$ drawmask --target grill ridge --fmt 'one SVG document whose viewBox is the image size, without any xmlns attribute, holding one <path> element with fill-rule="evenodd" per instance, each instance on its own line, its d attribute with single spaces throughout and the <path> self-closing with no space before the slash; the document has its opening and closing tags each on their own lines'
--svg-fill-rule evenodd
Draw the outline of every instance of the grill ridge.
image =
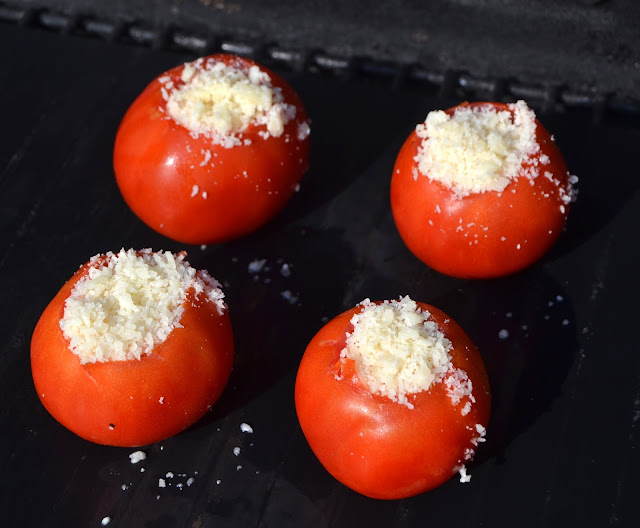
<svg viewBox="0 0 640 528">
<path fill-rule="evenodd" d="M 142 21 L 121 22 L 73 13 L 65 13 L 49 9 L 13 6 L 0 2 L 0 23 L 10 24 L 88 38 L 99 38 L 107 41 L 189 53 L 199 56 L 217 52 L 224 52 L 247 56 L 259 61 L 292 70 L 348 78 L 358 76 L 389 82 L 394 89 L 410 84 L 442 98 L 481 99 L 510 102 L 519 99 L 526 99 L 531 106 L 547 114 L 574 108 L 589 109 L 592 113 L 592 122 L 598 123 L 604 120 L 609 112 L 618 117 L 640 119 L 640 105 L 617 100 L 614 94 L 600 93 L 596 89 L 589 91 L 577 91 L 566 85 L 524 83 L 516 79 L 482 78 L 465 71 L 434 71 L 421 64 L 404 64 L 367 58 L 333 56 L 321 50 L 290 49 L 231 35 L 208 35 L 182 28 L 150 25 Z"/>
</svg>

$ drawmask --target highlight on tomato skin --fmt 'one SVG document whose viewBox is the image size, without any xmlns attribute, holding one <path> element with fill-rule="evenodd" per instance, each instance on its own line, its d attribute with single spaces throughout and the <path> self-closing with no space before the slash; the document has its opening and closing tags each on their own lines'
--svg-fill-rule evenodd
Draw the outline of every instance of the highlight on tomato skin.
<svg viewBox="0 0 640 528">
<path fill-rule="evenodd" d="M 392 176 L 390 198 L 393 215 L 399 234 L 412 253 L 425 264 L 442 273 L 459 278 L 494 278 L 514 273 L 528 267 L 547 253 L 563 231 L 571 203 L 575 198 L 577 177 L 570 175 L 563 158 L 552 137 L 522 100 L 510 105 L 489 102 L 465 103 L 444 111 L 431 112 L 424 123 L 419 124 L 406 140 L 397 157 Z"/>
<path fill-rule="evenodd" d="M 265 224 L 280 212 L 296 192 L 309 163 L 310 135 L 309 121 L 303 103 L 290 85 L 276 73 L 250 59 L 226 54 L 216 54 L 176 67 L 155 78 L 132 104 L 126 113 L 117 132 L 114 149 L 114 169 L 117 183 L 124 199 L 133 212 L 148 226 L 171 239 L 190 244 L 205 244 L 223 242 L 249 234 Z"/>
<path fill-rule="evenodd" d="M 295 405 L 301 428 L 311 449 L 325 469 L 339 481 L 360 494 L 376 499 L 396 499 L 410 497 L 438 487 L 458 473 L 462 482 L 469 482 L 466 466 L 485 439 L 491 402 L 488 378 L 481 356 L 467 335 L 451 318 L 433 306 L 404 297 L 396 301 L 371 302 L 367 300 L 329 321 L 309 343 L 299 366 L 295 388 Z"/>
<path fill-rule="evenodd" d="M 45 309 L 34 330 L 31 343 L 31 363 L 34 385 L 42 404 L 59 423 L 86 440 L 105 445 L 133 447 L 161 441 L 180 432 L 196 422 L 208 411 L 222 393 L 232 370 L 234 355 L 233 335 L 228 310 L 218 283 L 204 271 L 196 271 L 186 262 L 184 253 L 122 250 L 118 253 L 99 254 L 82 266 L 62 288 Z"/>
</svg>

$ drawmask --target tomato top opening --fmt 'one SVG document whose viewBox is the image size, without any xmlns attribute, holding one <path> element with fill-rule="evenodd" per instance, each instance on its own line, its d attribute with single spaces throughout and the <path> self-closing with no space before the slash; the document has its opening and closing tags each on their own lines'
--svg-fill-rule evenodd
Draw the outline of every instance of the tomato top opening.
<svg viewBox="0 0 640 528">
<path fill-rule="evenodd" d="M 215 303 L 220 314 L 225 310 L 224 295 L 217 282 L 204 271 L 197 272 L 185 261 L 186 253 L 174 255 L 170 252 L 122 250 L 116 254 L 109 253 L 92 257 L 85 272 L 75 284 L 65 303 L 64 314 L 60 321 L 60 326 L 72 352 L 79 357 L 81 364 L 99 362 L 138 359 L 143 355 L 150 354 L 155 346 L 165 341 L 173 329 L 181 326 L 180 321 L 185 309 L 184 304 L 188 292 L 193 289 L 196 299 L 201 293 L 209 301 Z"/>
</svg>

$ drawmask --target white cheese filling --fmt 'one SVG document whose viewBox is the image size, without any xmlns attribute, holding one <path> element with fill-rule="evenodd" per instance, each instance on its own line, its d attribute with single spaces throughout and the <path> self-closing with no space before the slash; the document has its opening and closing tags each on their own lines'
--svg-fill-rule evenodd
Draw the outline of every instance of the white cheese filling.
<svg viewBox="0 0 640 528">
<path fill-rule="evenodd" d="M 214 303 L 221 315 L 226 308 L 219 283 L 205 271 L 197 271 L 184 260 L 186 253 L 174 255 L 170 252 L 153 252 L 149 249 L 138 251 L 123 249 L 116 254 L 111 252 L 90 258 L 90 267 L 85 277 L 76 283 L 65 303 L 64 314 L 59 324 L 64 336 L 69 342 L 71 351 L 78 356 L 82 364 L 100 362 L 139 359 L 144 355 L 150 354 L 155 346 L 165 341 L 174 328 L 181 328 L 180 320 L 184 311 L 184 304 L 188 291 L 192 289 L 197 300 L 202 293 L 206 301 Z"/>
<path fill-rule="evenodd" d="M 523 100 L 508 106 L 508 110 L 498 110 L 490 106 L 473 107 L 463 106 L 456 109 L 452 117 L 443 111 L 431 111 L 425 121 L 416 127 L 416 133 L 422 140 L 415 159 L 419 172 L 455 191 L 460 196 L 489 191 L 502 191 L 513 180 L 522 175 L 533 180 L 538 174 L 538 159 L 533 156 L 540 151 L 540 147 L 536 140 L 536 129 L 535 114 Z M 539 163 L 548 164 L 550 159 L 541 155 Z M 522 167 L 530 162 L 532 167 Z"/>
<path fill-rule="evenodd" d="M 287 123 L 295 118 L 296 107 L 285 103 L 281 89 L 272 85 L 268 74 L 255 65 L 246 70 L 211 59 L 202 58 L 184 65 L 181 77 L 182 84 L 176 87 L 168 76 L 160 78 L 168 115 L 176 122 L 186 128 L 195 136 L 202 134 L 212 139 L 213 143 L 228 148 L 242 144 L 241 134 L 252 124 L 263 125 L 267 128 L 260 133 L 260 137 L 281 136 Z"/>
<path fill-rule="evenodd" d="M 452 343 L 446 338 L 436 322 L 432 320 L 429 312 L 420 309 L 414 301 L 406 296 L 399 299 L 376 304 L 367 299 L 360 303 L 363 309 L 352 317 L 353 331 L 347 335 L 346 346 L 341 353 L 341 357 L 354 360 L 359 378 L 372 393 L 382 395 L 413 409 L 409 396 L 427 390 L 435 383 L 446 381 L 447 393 L 453 405 L 457 405 L 467 396 L 469 404 L 473 402 L 472 385 L 464 371 L 453 368 L 451 355 Z"/>
</svg>

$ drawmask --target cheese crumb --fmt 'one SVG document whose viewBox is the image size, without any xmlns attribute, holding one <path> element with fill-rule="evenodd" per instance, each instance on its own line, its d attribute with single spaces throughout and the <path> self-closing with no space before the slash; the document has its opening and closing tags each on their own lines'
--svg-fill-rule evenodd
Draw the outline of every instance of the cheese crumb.
<svg viewBox="0 0 640 528">
<path fill-rule="evenodd" d="M 541 149 L 535 138 L 536 127 L 535 114 L 523 100 L 508 106 L 508 110 L 497 111 L 492 107 L 458 107 L 452 116 L 442 111 L 431 111 L 425 121 L 416 127 L 416 132 L 422 141 L 415 158 L 420 173 L 443 184 L 461 196 L 488 191 L 503 191 L 510 182 L 522 175 L 532 179 L 538 175 L 533 156 Z M 529 163 L 534 166 L 525 170 L 522 165 Z"/>
<path fill-rule="evenodd" d="M 240 426 L 240 428 L 241 432 L 245 433 L 249 433 L 249 434 L 253 433 L 253 429 L 250 425 L 246 423 L 242 423 Z"/>
<path fill-rule="evenodd" d="M 367 299 L 360 303 L 361 311 L 352 316 L 353 332 L 347 335 L 346 346 L 341 353 L 342 357 L 354 360 L 359 377 L 372 393 L 380 394 L 408 407 L 413 408 L 408 398 L 409 395 L 428 390 L 431 385 L 442 380 L 447 372 L 452 368 L 450 351 L 453 346 L 427 312 L 421 309 L 407 296 L 399 299 L 376 304 Z"/>
<path fill-rule="evenodd" d="M 283 134 L 285 125 L 295 118 L 296 107 L 285 103 L 281 88 L 272 85 L 270 76 L 256 65 L 246 68 L 245 63 L 237 60 L 229 65 L 211 58 L 207 59 L 201 58 L 184 66 L 178 86 L 169 85 L 170 81 L 159 80 L 162 86 L 161 90 L 166 102 L 167 113 L 175 122 L 183 126 L 196 136 L 202 134 L 210 138 L 214 144 L 218 144 L 225 148 L 230 148 L 245 143 L 241 135 L 252 123 L 266 128 L 261 131 L 265 139 L 271 136 L 279 137 Z M 301 139 L 305 139 L 307 132 L 301 125 L 297 135 Z"/>
<path fill-rule="evenodd" d="M 252 261 L 251 261 L 248 266 L 248 272 L 251 273 L 259 273 L 262 269 L 266 263 L 266 259 L 256 259 Z"/>
<path fill-rule="evenodd" d="M 130 454 L 129 457 L 132 464 L 135 464 L 141 461 L 146 459 L 146 455 L 144 451 L 139 450 Z"/>
<path fill-rule="evenodd" d="M 207 302 L 213 302 L 221 315 L 226 308 L 223 300 L 224 295 L 218 282 L 205 271 L 197 271 L 185 261 L 186 253 L 153 252 L 149 249 L 138 251 L 123 249 L 119 252 L 93 256 L 90 260 L 85 276 L 76 283 L 65 303 L 64 314 L 59 324 L 72 352 L 79 357 L 81 364 L 99 362 L 132 360 L 150 354 L 155 346 L 165 341 L 173 330 L 182 327 L 180 322 L 188 292 L 193 292 L 196 301 L 203 294 Z"/>
<path fill-rule="evenodd" d="M 467 471 L 465 466 L 464 465 L 460 467 L 458 471 L 460 475 L 460 482 L 462 483 L 466 483 L 470 482 L 471 478 L 471 475 L 467 474 Z"/>
</svg>

